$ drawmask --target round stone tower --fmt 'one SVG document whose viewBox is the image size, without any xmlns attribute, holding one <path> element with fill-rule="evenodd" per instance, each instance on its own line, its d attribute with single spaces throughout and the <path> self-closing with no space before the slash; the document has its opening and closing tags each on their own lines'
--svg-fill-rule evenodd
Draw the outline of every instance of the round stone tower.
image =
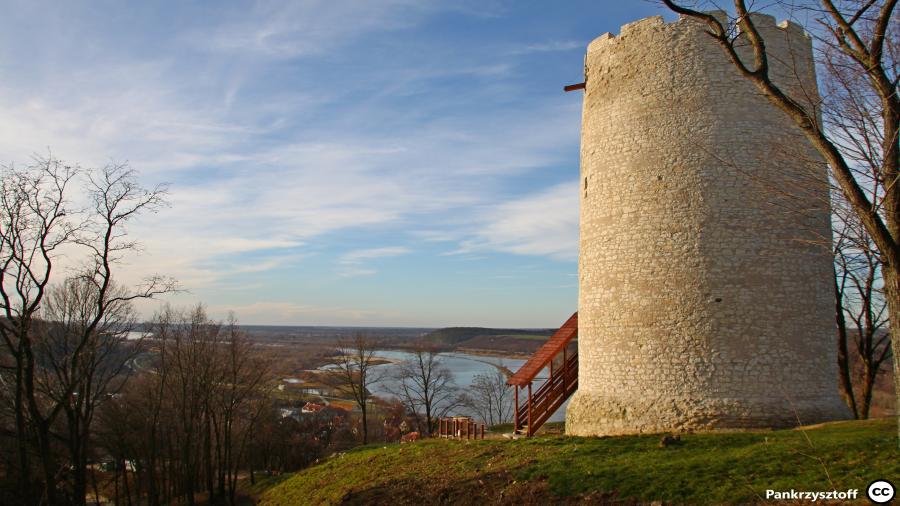
<svg viewBox="0 0 900 506">
<path fill-rule="evenodd" d="M 567 409 L 566 431 L 575 435 L 593 435 L 789 426 L 846 417 L 847 411 L 838 395 L 827 179 L 825 166 L 786 115 L 773 107 L 750 82 L 740 76 L 720 47 L 706 33 L 704 23 L 685 18 L 668 24 L 656 16 L 623 26 L 618 36 L 603 34 L 587 47 L 581 154 L 581 211 L 579 323 L 579 386 Z M 811 42 L 800 27 L 763 15 L 753 17 L 766 42 L 773 78 L 797 100 L 817 100 Z"/>
</svg>

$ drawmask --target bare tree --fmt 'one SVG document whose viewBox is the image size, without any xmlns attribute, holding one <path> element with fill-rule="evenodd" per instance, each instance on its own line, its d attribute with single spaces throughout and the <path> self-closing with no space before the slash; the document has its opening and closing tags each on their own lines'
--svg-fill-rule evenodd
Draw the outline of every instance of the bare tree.
<svg viewBox="0 0 900 506">
<path fill-rule="evenodd" d="M 434 421 L 444 416 L 451 410 L 460 404 L 459 391 L 455 384 L 452 372 L 442 364 L 439 351 L 435 347 L 419 346 L 412 352 L 412 357 L 399 364 L 394 375 L 395 383 L 392 393 L 398 396 L 420 423 L 419 431 L 430 435 L 433 429 Z"/>
<path fill-rule="evenodd" d="M 214 394 L 213 408 L 210 412 L 214 432 L 216 469 L 219 496 L 227 498 L 229 504 L 236 504 L 237 479 L 240 466 L 247 460 L 248 446 L 252 434 L 255 429 L 259 417 L 265 413 L 266 402 L 263 396 L 264 383 L 269 371 L 268 363 L 253 351 L 253 346 L 243 333 L 238 330 L 235 318 L 231 314 L 225 328 L 225 341 L 220 351 L 225 374 L 224 381 L 219 385 Z"/>
<path fill-rule="evenodd" d="M 370 396 L 370 387 L 380 381 L 380 377 L 372 371 L 375 353 L 375 342 L 362 333 L 357 333 L 351 340 L 338 342 L 338 354 L 334 363 L 336 373 L 333 378 L 337 385 L 349 390 L 361 412 L 362 438 L 363 445 L 368 443 L 368 412 Z"/>
<path fill-rule="evenodd" d="M 508 377 L 500 368 L 491 373 L 484 373 L 476 375 L 468 393 L 465 405 L 473 410 L 487 425 L 491 426 L 508 422 L 512 419 L 513 407 L 513 394 L 512 389 L 506 382 Z"/>
<path fill-rule="evenodd" d="M 877 249 L 882 270 L 891 335 L 900 335 L 900 185 L 896 184 L 900 171 L 900 97 L 897 92 L 900 75 L 900 24 L 897 11 L 897 0 L 797 1 L 781 2 L 788 10 L 802 10 L 814 21 L 805 28 L 816 37 L 824 55 L 819 68 L 826 71 L 831 93 L 822 101 L 801 99 L 773 80 L 764 37 L 756 25 L 745 0 L 734 0 L 735 16 L 726 22 L 709 13 L 698 11 L 694 6 L 702 2 L 691 2 L 691 6 L 670 0 L 661 0 L 673 11 L 705 23 L 710 36 L 723 50 L 737 71 L 793 122 L 825 161 L 846 200 Z M 897 351 L 899 339 L 893 339 L 893 363 L 896 394 L 900 400 L 900 355 Z M 900 414 L 898 414 L 898 441 L 900 441 Z M 825 121 L 819 121 L 820 113 Z"/>
<path fill-rule="evenodd" d="M 13 403 L 18 451 L 18 469 L 21 499 L 26 502 L 42 501 L 53 504 L 57 502 L 60 462 L 54 448 L 53 428 L 62 413 L 73 406 L 71 398 L 87 385 L 98 386 L 90 374 L 97 369 L 83 364 L 91 362 L 102 339 L 98 337 L 110 315 L 134 300 L 151 297 L 174 290 L 174 281 L 154 276 L 135 289 L 115 288 L 112 269 L 123 255 L 136 248 L 136 243 L 127 238 L 124 226 L 137 215 L 155 209 L 162 204 L 165 190 L 162 186 L 148 191 L 137 184 L 135 173 L 123 165 L 108 166 L 94 172 L 66 165 L 54 158 L 45 158 L 22 170 L 5 166 L 0 174 L 0 310 L 5 318 L 0 321 L 0 342 L 12 365 Z M 56 278 L 54 266 L 64 249 L 69 255 L 79 250 L 86 253 L 87 268 L 78 281 L 85 307 L 81 308 L 78 325 L 65 325 L 67 350 L 60 364 L 64 378 L 48 390 L 37 344 L 54 325 L 41 320 L 41 308 Z M 87 209 L 78 209 L 70 200 L 74 183 L 85 180 L 84 189 L 92 203 Z M 37 457 L 43 480 L 43 492 L 36 495 L 31 470 L 31 449 Z M 82 411 L 80 423 L 89 422 Z M 85 502 L 83 495 L 75 501 Z"/>
<path fill-rule="evenodd" d="M 92 322 L 99 303 L 95 299 L 99 294 L 88 276 L 77 276 L 51 288 L 43 305 L 43 330 L 34 342 L 38 366 L 35 381 L 41 396 L 62 406 L 66 422 L 65 441 L 72 478 L 70 503 L 83 504 L 87 489 L 87 462 L 90 455 L 93 423 L 96 410 L 121 389 L 131 373 L 127 366 L 140 350 L 141 340 L 127 342 L 127 336 L 135 327 L 134 311 L 130 303 L 122 297 L 127 293 L 118 286 L 111 285 L 105 296 L 112 300 L 104 303 L 106 308 L 102 319 L 91 333 L 85 335 L 85 329 Z M 80 355 L 74 353 L 78 345 L 84 343 Z"/>
<path fill-rule="evenodd" d="M 874 245 L 853 213 L 845 206 L 840 198 L 835 198 L 834 215 L 838 217 L 835 234 L 835 285 L 837 297 L 836 318 L 838 330 L 838 358 L 840 369 L 841 393 L 855 418 L 868 419 L 874 386 L 882 366 L 890 357 L 889 335 L 886 331 L 887 315 L 880 273 L 881 265 Z M 856 361 L 862 370 L 855 369 Z"/>
</svg>

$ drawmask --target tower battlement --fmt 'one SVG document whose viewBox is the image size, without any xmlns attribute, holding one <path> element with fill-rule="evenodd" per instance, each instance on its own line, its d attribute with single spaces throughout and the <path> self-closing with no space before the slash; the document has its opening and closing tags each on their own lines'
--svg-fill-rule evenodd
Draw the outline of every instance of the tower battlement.
<svg viewBox="0 0 900 506">
<path fill-rule="evenodd" d="M 589 60 L 597 62 L 616 58 L 619 53 L 631 54 L 636 51 L 648 56 L 656 52 L 668 55 L 679 48 L 683 39 L 710 38 L 707 33 L 708 27 L 704 22 L 685 16 L 667 23 L 662 16 L 653 16 L 622 25 L 618 34 L 605 33 L 591 41 L 587 48 L 586 66 L 591 66 Z M 775 78 L 782 79 L 795 69 L 802 72 L 802 80 L 814 79 L 814 67 L 811 37 L 807 34 L 802 26 L 788 20 L 777 22 L 775 16 L 759 13 L 750 13 L 750 17 L 766 42 L 767 51 Z M 739 46 L 739 54 L 745 63 L 752 65 L 753 57 L 750 46 Z M 728 24 L 728 18 L 724 11 L 710 11 L 721 23 Z M 723 60 L 724 56 L 720 52 L 713 57 Z"/>
<path fill-rule="evenodd" d="M 668 23 L 660 16 L 652 16 L 622 26 L 618 34 L 605 33 L 591 41 L 587 48 L 585 60 L 585 79 L 588 93 L 602 83 L 611 72 L 632 74 L 627 68 L 633 60 L 637 69 L 655 65 L 669 66 L 689 60 L 692 66 L 709 67 L 697 61 L 698 54 L 720 72 L 730 64 L 726 55 L 709 35 L 706 23 L 685 16 Z M 766 43 L 771 78 L 798 102 L 810 104 L 818 101 L 812 40 L 800 25 L 786 20 L 777 23 L 774 16 L 758 13 L 750 13 L 754 24 Z M 748 67 L 754 68 L 754 55 L 749 44 L 737 46 L 739 56 Z M 692 76 L 700 87 L 709 82 L 703 74 L 695 72 Z M 709 11 L 723 23 L 728 23 L 727 14 L 723 11 Z"/>
<path fill-rule="evenodd" d="M 660 32 L 663 28 L 671 30 L 667 35 L 671 35 L 672 31 L 685 30 L 705 29 L 706 25 L 702 22 L 689 17 L 681 16 L 676 20 L 667 23 L 661 15 L 643 18 L 621 26 L 618 35 L 607 32 L 602 34 L 593 40 L 588 46 L 588 53 L 598 49 L 608 42 L 631 35 L 652 32 Z M 757 29 L 766 31 L 777 30 L 811 39 L 806 33 L 804 27 L 789 20 L 777 22 L 775 16 L 754 12 L 749 15 Z M 716 10 L 718 11 L 705 11 L 718 19 L 726 27 L 729 21 L 726 11 Z"/>
</svg>

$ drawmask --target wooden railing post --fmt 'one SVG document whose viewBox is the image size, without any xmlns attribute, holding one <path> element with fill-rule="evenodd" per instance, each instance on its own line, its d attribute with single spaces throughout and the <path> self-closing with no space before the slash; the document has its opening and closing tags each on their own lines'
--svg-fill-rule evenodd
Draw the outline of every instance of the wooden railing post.
<svg viewBox="0 0 900 506">
<path fill-rule="evenodd" d="M 533 410 L 532 401 L 532 382 L 528 382 L 528 425 L 527 436 L 531 437 L 532 433 L 532 414 Z"/>
<path fill-rule="evenodd" d="M 514 389 L 514 407 L 515 411 L 514 416 L 514 434 L 518 430 L 520 426 L 519 419 L 520 414 L 519 411 L 519 386 L 515 384 Z"/>
</svg>

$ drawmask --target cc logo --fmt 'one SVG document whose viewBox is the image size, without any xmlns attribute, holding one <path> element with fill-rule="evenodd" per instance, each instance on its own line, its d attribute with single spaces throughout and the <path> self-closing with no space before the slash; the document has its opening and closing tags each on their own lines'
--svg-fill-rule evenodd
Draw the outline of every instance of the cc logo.
<svg viewBox="0 0 900 506">
<path fill-rule="evenodd" d="M 867 495 L 869 499 L 875 503 L 880 503 L 878 504 L 886 503 L 892 500 L 895 494 L 895 489 L 892 483 L 886 480 L 877 480 L 868 485 L 867 490 Z"/>
</svg>

